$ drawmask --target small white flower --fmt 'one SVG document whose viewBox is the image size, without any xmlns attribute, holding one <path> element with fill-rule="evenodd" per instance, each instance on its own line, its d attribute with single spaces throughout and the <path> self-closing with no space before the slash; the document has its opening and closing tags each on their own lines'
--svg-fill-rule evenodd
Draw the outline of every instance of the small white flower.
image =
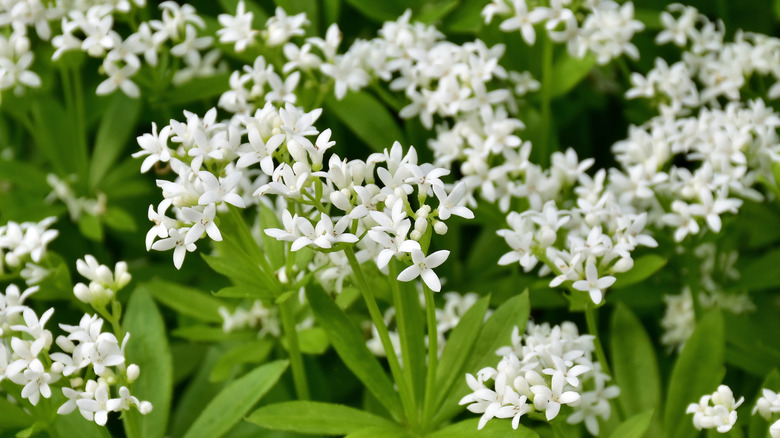
<svg viewBox="0 0 780 438">
<path fill-rule="evenodd" d="M 418 277 L 422 277 L 423 281 L 432 291 L 437 292 L 441 291 L 441 284 L 439 278 L 432 269 L 441 265 L 448 258 L 450 251 L 446 250 L 437 251 L 427 256 L 422 251 L 418 245 L 406 245 L 405 250 L 412 246 L 411 253 L 413 264 L 402 271 L 397 278 L 399 281 L 406 282 L 410 281 Z M 416 241 L 408 241 L 404 243 L 411 243 Z"/>
<path fill-rule="evenodd" d="M 581 291 L 587 291 L 595 304 L 599 304 L 602 300 L 603 294 L 603 290 L 608 288 L 614 284 L 616 280 L 616 278 L 612 276 L 606 276 L 599 278 L 597 269 L 595 263 L 587 263 L 586 268 L 586 279 L 577 281 L 571 286 L 574 288 Z"/>
</svg>

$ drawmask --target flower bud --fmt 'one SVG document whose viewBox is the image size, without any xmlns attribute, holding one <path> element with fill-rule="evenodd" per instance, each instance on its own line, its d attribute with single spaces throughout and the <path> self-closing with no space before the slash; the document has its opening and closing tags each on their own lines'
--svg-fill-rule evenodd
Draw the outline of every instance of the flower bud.
<svg viewBox="0 0 780 438">
<path fill-rule="evenodd" d="M 442 235 L 446 234 L 448 230 L 447 226 L 444 222 L 440 221 L 435 221 L 434 224 L 434 230 L 437 234 Z"/>
<path fill-rule="evenodd" d="M 127 368 L 126 373 L 127 379 L 129 383 L 133 383 L 139 376 L 140 372 L 140 369 L 138 365 L 134 364 L 130 364 Z"/>
<path fill-rule="evenodd" d="M 152 404 L 148 401 L 143 401 L 139 403 L 138 408 L 139 412 L 143 415 L 145 415 L 151 412 L 152 410 Z"/>
</svg>

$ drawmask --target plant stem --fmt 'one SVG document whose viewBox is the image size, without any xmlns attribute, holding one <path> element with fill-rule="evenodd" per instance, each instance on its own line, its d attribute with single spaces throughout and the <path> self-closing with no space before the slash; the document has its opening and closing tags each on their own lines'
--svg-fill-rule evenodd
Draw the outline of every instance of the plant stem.
<svg viewBox="0 0 780 438">
<path fill-rule="evenodd" d="M 428 359 L 426 381 L 426 387 L 423 412 L 423 421 L 426 422 L 433 417 L 432 412 L 436 388 L 436 380 L 438 360 L 438 333 L 435 309 L 434 293 L 427 285 L 423 284 L 423 288 L 425 296 L 425 303 L 427 318 L 428 340 Z"/>
<path fill-rule="evenodd" d="M 542 77 L 541 100 L 541 113 L 542 118 L 541 127 L 541 139 L 540 144 L 535 146 L 537 162 L 545 168 L 549 162 L 549 158 L 551 153 L 551 110 L 552 90 L 553 80 L 552 76 L 553 62 L 553 54 L 554 46 L 552 40 L 545 34 L 542 50 Z"/>
<path fill-rule="evenodd" d="M 413 390 L 415 388 L 414 383 L 414 376 L 415 364 L 412 363 L 412 355 L 409 346 L 409 342 L 410 336 L 419 335 L 416 333 L 410 333 L 406 319 L 397 314 L 403 309 L 403 299 L 397 278 L 398 273 L 395 265 L 396 261 L 392 259 L 388 266 L 391 285 L 391 290 L 396 311 L 396 322 L 398 329 L 401 347 L 403 365 L 403 370 L 406 381 L 406 385 Z M 417 396 L 412 396 L 412 412 L 417 413 Z"/>
<path fill-rule="evenodd" d="M 398 358 L 396 354 L 389 336 L 388 330 L 376 301 L 363 274 L 358 260 L 352 247 L 347 247 L 344 251 L 354 275 L 357 281 L 358 287 L 362 294 L 370 315 L 379 335 L 386 354 L 392 375 L 398 387 L 399 393 L 404 409 L 407 420 L 414 421 L 414 416 L 409 414 L 414 414 L 411 390 L 404 381 Z"/>
<path fill-rule="evenodd" d="M 596 318 L 596 310 L 592 305 L 588 305 L 585 310 L 586 321 L 589 333 L 594 336 L 594 346 L 596 355 L 598 360 L 601 364 L 602 371 L 608 375 L 612 376 L 602 345 L 600 337 L 598 334 L 598 330 Z"/>
<path fill-rule="evenodd" d="M 298 398 L 302 400 L 310 400 L 310 395 L 306 377 L 303 359 L 299 346 L 298 334 L 296 329 L 292 305 L 293 303 L 292 299 L 288 297 L 284 302 L 279 304 L 282 323 L 288 345 L 288 350 L 295 388 Z"/>
</svg>

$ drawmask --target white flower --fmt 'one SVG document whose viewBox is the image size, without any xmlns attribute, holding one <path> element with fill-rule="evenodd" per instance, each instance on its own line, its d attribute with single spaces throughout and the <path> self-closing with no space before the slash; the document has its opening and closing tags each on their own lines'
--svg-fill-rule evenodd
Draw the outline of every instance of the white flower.
<svg viewBox="0 0 780 438">
<path fill-rule="evenodd" d="M 144 160 L 141 166 L 141 172 L 145 174 L 152 166 L 158 162 L 168 162 L 171 158 L 171 152 L 167 144 L 171 128 L 170 126 L 163 127 L 158 135 L 156 123 L 152 122 L 152 134 L 146 133 L 142 136 L 137 137 L 137 141 L 142 150 L 131 154 L 134 159 L 145 155 L 149 155 Z"/>
<path fill-rule="evenodd" d="M 152 249 L 159 251 L 166 251 L 175 248 L 173 256 L 174 264 L 177 269 L 180 269 L 183 263 L 187 251 L 188 252 L 192 252 L 196 250 L 194 243 L 186 244 L 185 242 L 186 234 L 182 234 L 190 228 L 185 227 L 180 229 L 174 228 L 169 229 L 168 233 L 169 237 L 158 241 L 152 245 Z"/>
<path fill-rule="evenodd" d="M 181 214 L 184 219 L 193 223 L 191 227 L 188 231 L 185 237 L 185 245 L 191 244 L 200 239 L 204 231 L 207 233 L 210 238 L 216 241 L 221 241 L 222 237 L 220 232 L 214 221 L 216 213 L 216 204 L 209 204 L 201 211 L 197 209 L 186 207 L 181 210 Z"/>
<path fill-rule="evenodd" d="M 245 2 L 242 0 L 238 2 L 237 9 L 235 17 L 228 14 L 220 14 L 217 19 L 222 26 L 222 28 L 216 31 L 221 43 L 228 43 L 235 42 L 234 48 L 236 52 L 243 52 L 247 46 L 254 42 L 254 38 L 258 31 L 252 29 L 253 12 L 249 11 L 245 11 Z"/>
<path fill-rule="evenodd" d="M 424 254 L 418 245 L 406 245 L 405 250 L 411 246 L 411 251 L 404 251 L 411 253 L 413 264 L 402 271 L 397 278 L 399 281 L 408 282 L 418 277 L 422 277 L 423 281 L 432 291 L 437 292 L 441 291 L 441 284 L 439 278 L 432 269 L 441 265 L 448 258 L 450 251 L 446 250 L 439 250 L 427 256 Z M 404 243 L 411 243 L 416 241 L 408 241 Z"/>
<path fill-rule="evenodd" d="M 549 421 L 556 417 L 560 410 L 561 404 L 574 405 L 580 401 L 580 394 L 573 391 L 564 391 L 565 378 L 562 372 L 556 371 L 552 376 L 551 386 L 539 385 L 533 385 L 530 389 L 535 395 L 533 401 L 535 407 L 540 410 L 545 410 L 546 418 Z"/>
<path fill-rule="evenodd" d="M 616 278 L 612 276 L 606 276 L 599 278 L 597 268 L 594 263 L 586 263 L 586 279 L 577 281 L 571 286 L 574 288 L 581 291 L 587 291 L 595 304 L 599 304 L 601 302 L 603 295 L 603 290 L 608 288 L 614 284 L 616 280 Z"/>
<path fill-rule="evenodd" d="M 235 192 L 237 187 L 242 177 L 242 173 L 235 170 L 227 176 L 218 178 L 208 171 L 202 171 L 198 172 L 198 176 L 203 183 L 204 193 L 198 198 L 198 204 L 205 205 L 221 202 L 228 203 L 240 208 L 245 208 L 245 204 L 243 198 Z"/>
</svg>

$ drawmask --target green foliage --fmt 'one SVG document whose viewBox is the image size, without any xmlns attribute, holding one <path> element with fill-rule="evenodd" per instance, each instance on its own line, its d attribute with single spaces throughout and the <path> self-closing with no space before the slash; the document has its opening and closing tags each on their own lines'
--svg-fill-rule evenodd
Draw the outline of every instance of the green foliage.
<svg viewBox="0 0 780 438">
<path fill-rule="evenodd" d="M 376 358 L 367 348 L 361 332 L 349 318 L 321 289 L 314 287 L 309 287 L 306 292 L 307 296 L 317 320 L 327 334 L 330 342 L 345 364 L 366 387 L 391 413 L 398 415 L 401 411 L 400 400 L 389 379 Z"/>
<path fill-rule="evenodd" d="M 183 438 L 217 437 L 222 436 L 232 428 L 277 382 L 289 364 L 285 361 L 274 361 L 261 366 L 229 384 L 213 398 L 185 433 Z"/>
<path fill-rule="evenodd" d="M 722 378 L 724 371 L 723 367 L 724 347 L 724 332 L 723 319 L 720 313 L 714 311 L 705 315 L 698 321 L 695 331 L 684 347 L 674 366 L 668 385 L 664 419 L 666 436 L 674 438 L 691 436 L 694 432 L 693 425 L 685 413 L 688 404 L 697 402 L 701 396 L 715 390 Z"/>
<path fill-rule="evenodd" d="M 247 417 L 247 420 L 268 429 L 320 435 L 346 435 L 368 428 L 375 427 L 380 429 L 387 428 L 392 428 L 394 424 L 383 418 L 348 406 L 318 402 L 302 401 L 291 401 L 265 406 L 255 411 Z"/>
<path fill-rule="evenodd" d="M 130 438 L 165 437 L 172 396 L 173 386 L 172 360 L 167 337 L 160 334 L 166 333 L 165 324 L 148 290 L 142 286 L 133 291 L 124 317 L 123 326 L 132 335 L 128 345 L 126 355 L 129 362 L 143 365 L 143 371 L 134 385 L 134 393 L 142 400 L 149 400 L 155 409 L 147 415 L 140 415 L 136 410 L 126 413 L 124 419 L 125 431 Z"/>
</svg>

